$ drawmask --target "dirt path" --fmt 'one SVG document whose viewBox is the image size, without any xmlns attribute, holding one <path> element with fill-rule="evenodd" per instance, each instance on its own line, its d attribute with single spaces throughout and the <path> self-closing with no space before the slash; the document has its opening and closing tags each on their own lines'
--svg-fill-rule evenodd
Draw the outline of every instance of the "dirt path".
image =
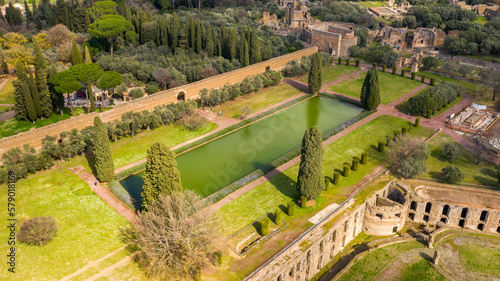
<svg viewBox="0 0 500 281">
<path fill-rule="evenodd" d="M 103 200 L 107 205 L 111 207 L 119 214 L 130 222 L 131 224 L 136 225 L 137 221 L 137 216 L 135 212 L 121 201 L 111 192 L 109 188 L 101 185 L 94 175 L 86 171 L 81 165 L 74 168 L 70 168 L 69 170 L 78 176 L 90 186 L 91 190 Z"/>
<path fill-rule="evenodd" d="M 77 271 L 60 279 L 60 281 L 66 281 L 81 274 L 90 268 L 97 266 L 98 264 L 112 256 L 122 250 L 125 249 L 125 246 L 122 247 L 112 252 L 97 260 L 89 262 L 88 264 Z"/>
<path fill-rule="evenodd" d="M 132 259 L 132 257 L 130 256 L 128 256 L 126 257 L 114 264 L 102 270 L 97 274 L 85 280 L 89 281 L 93 281 L 98 279 L 102 277 L 106 277 L 110 275 L 114 270 L 124 265 Z"/>
</svg>

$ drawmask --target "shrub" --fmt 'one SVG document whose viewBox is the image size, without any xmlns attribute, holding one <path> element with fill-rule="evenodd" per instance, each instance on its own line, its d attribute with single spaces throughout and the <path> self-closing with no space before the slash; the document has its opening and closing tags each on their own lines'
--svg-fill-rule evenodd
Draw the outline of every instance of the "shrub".
<svg viewBox="0 0 500 281">
<path fill-rule="evenodd" d="M 339 182 L 340 177 L 340 173 L 336 171 L 337 172 L 334 172 L 333 184 L 337 185 Z"/>
<path fill-rule="evenodd" d="M 427 110 L 426 118 L 427 117 L 429 119 L 431 119 L 433 111 L 429 109 L 430 110 Z"/>
<path fill-rule="evenodd" d="M 327 177 L 324 178 L 325 186 L 325 191 L 329 191 L 330 189 L 330 183 L 331 183 L 330 179 Z"/>
<path fill-rule="evenodd" d="M 269 219 L 266 215 L 260 222 L 260 231 L 262 236 L 265 236 L 269 234 Z"/>
<path fill-rule="evenodd" d="M 344 164 L 343 169 L 343 176 L 345 177 L 349 177 L 350 173 L 350 169 L 349 164 Z"/>
<path fill-rule="evenodd" d="M 342 60 L 340 56 L 338 59 L 338 64 L 340 65 L 342 62 Z"/>
<path fill-rule="evenodd" d="M 212 255 L 211 259 L 212 263 L 215 267 L 220 267 L 222 264 L 222 252 L 220 251 L 215 251 Z"/>
<path fill-rule="evenodd" d="M 451 142 L 453 143 L 448 143 L 444 145 L 443 150 L 443 155 L 451 162 L 455 159 L 459 157 L 460 153 L 460 149 L 457 143 Z"/>
<path fill-rule="evenodd" d="M 417 73 L 413 72 L 411 74 L 411 80 L 415 80 L 416 76 L 416 74 Z"/>
<path fill-rule="evenodd" d="M 132 97 L 135 98 L 140 98 L 144 96 L 144 90 L 141 88 L 134 88 L 130 90 L 128 94 Z"/>
<path fill-rule="evenodd" d="M 415 127 L 419 127 L 420 123 L 420 119 L 418 116 L 415 121 L 415 125 L 414 123 Z"/>
<path fill-rule="evenodd" d="M 375 69 L 377 68 L 377 63 L 373 63 L 372 68 Z"/>
<path fill-rule="evenodd" d="M 449 165 L 442 169 L 442 176 L 445 181 L 449 183 L 459 183 L 464 177 L 464 175 L 461 170 L 457 167 L 451 166 Z"/>
<path fill-rule="evenodd" d="M 350 59 L 346 59 L 346 65 L 349 66 L 350 64 Z"/>
<path fill-rule="evenodd" d="M 402 69 L 401 72 L 401 77 L 405 77 L 406 73 L 406 70 Z"/>
<path fill-rule="evenodd" d="M 430 83 L 431 86 L 435 86 L 435 78 L 431 78 Z"/>
<path fill-rule="evenodd" d="M 361 159 L 360 163 L 362 164 L 366 164 L 368 159 L 367 160 L 368 156 L 366 152 L 364 152 L 363 154 L 362 152 Z"/>
<path fill-rule="evenodd" d="M 380 152 L 384 152 L 385 150 L 386 143 L 383 141 L 379 141 L 378 144 L 378 151 Z"/>
<path fill-rule="evenodd" d="M 381 71 L 385 73 L 387 68 L 387 66 L 385 65 L 383 65 L 383 70 Z"/>
<path fill-rule="evenodd" d="M 359 163 L 359 159 L 357 157 L 353 157 L 352 165 L 351 169 L 354 171 L 357 171 Z"/>
<path fill-rule="evenodd" d="M 392 74 L 395 75 L 396 75 L 396 71 L 397 71 L 396 67 L 393 67 L 392 70 Z"/>
<path fill-rule="evenodd" d="M 402 176 L 406 178 L 412 178 L 422 173 L 427 171 L 427 168 L 424 160 L 417 158 L 415 158 L 411 157 L 404 160 L 400 166 L 398 167 L 397 172 Z"/>
<path fill-rule="evenodd" d="M 404 127 L 403 129 L 402 127 L 402 134 L 403 136 L 407 134 L 408 132 L 408 128 Z"/>
<path fill-rule="evenodd" d="M 306 208 L 307 202 L 307 197 L 305 196 L 301 196 L 301 208 Z"/>
<path fill-rule="evenodd" d="M 17 239 L 21 242 L 42 246 L 53 239 L 57 232 L 57 227 L 55 219 L 51 217 L 35 217 L 37 218 L 30 219 L 24 222 L 21 226 L 17 234 Z"/>
<path fill-rule="evenodd" d="M 423 82 L 425 82 L 425 78 L 426 78 L 423 74 L 421 77 L 421 82 L 425 83 Z"/>
<path fill-rule="evenodd" d="M 359 67 L 360 65 L 360 61 L 358 58 L 356 61 L 356 67 Z"/>
<path fill-rule="evenodd" d="M 278 208 L 275 212 L 275 222 L 278 226 L 282 221 L 282 211 L 279 209 Z"/>
<path fill-rule="evenodd" d="M 194 115 L 186 117 L 182 119 L 182 125 L 186 128 L 192 131 L 194 131 L 200 127 L 201 127 L 207 123 L 207 121 L 203 116 L 196 114 L 194 114 Z"/>
<path fill-rule="evenodd" d="M 287 210 L 288 216 L 293 216 L 295 212 L 295 207 L 296 205 L 294 201 L 292 200 L 287 203 Z"/>
</svg>

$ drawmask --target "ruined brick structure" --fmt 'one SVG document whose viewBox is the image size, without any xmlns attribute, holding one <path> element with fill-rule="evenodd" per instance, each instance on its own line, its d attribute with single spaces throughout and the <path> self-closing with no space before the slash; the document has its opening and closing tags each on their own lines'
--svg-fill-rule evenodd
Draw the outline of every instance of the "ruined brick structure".
<svg viewBox="0 0 500 281">
<path fill-rule="evenodd" d="M 302 32 L 301 36 L 303 40 L 316 46 L 317 46 L 320 51 L 326 52 L 334 56 L 344 57 L 349 55 L 349 47 L 357 45 L 357 37 L 354 36 L 354 30 L 357 28 L 362 28 L 366 29 L 368 28 L 348 23 L 334 22 L 323 22 L 321 23 L 307 25 Z"/>
<path fill-rule="evenodd" d="M 350 198 L 267 262 L 248 276 L 245 280 L 302 281 L 308 280 L 321 270 L 325 265 L 362 231 L 368 234 L 381 236 L 388 235 L 401 230 L 407 220 L 424 224 L 439 225 L 460 229 L 464 228 L 489 233 L 500 233 L 500 192 L 491 190 L 452 186 L 441 187 L 429 186 L 420 186 L 414 189 L 406 183 L 394 181 L 377 191 L 374 195 L 363 202 L 356 202 L 356 197 Z"/>
<path fill-rule="evenodd" d="M 265 11 L 264 10 L 262 20 L 259 21 L 259 24 L 265 25 L 274 30 L 278 30 L 279 28 L 279 24 L 278 20 L 277 15 L 273 13 L 273 14 L 270 15 L 270 13 Z"/>
<path fill-rule="evenodd" d="M 310 14 L 306 5 L 306 1 L 296 0 L 292 0 L 294 1 L 286 2 L 285 7 L 286 16 L 285 17 L 285 22 L 288 26 L 288 27 L 292 29 L 301 28 L 307 25 L 315 22 L 315 21 Z"/>
<path fill-rule="evenodd" d="M 394 28 L 389 26 L 385 26 L 378 34 L 376 40 L 380 42 L 381 45 L 388 45 L 397 48 L 422 49 L 428 48 L 441 47 L 444 43 L 446 35 L 442 30 L 434 28 L 420 28 L 414 29 L 398 28 Z"/>
<path fill-rule="evenodd" d="M 280 70 L 289 62 L 295 59 L 300 59 L 304 56 L 309 56 L 317 52 L 318 47 L 311 47 L 242 68 L 185 85 L 167 90 L 115 106 L 114 109 L 100 113 L 93 113 L 81 115 L 46 126 L 38 128 L 12 136 L 0 139 L 0 155 L 12 148 L 22 148 L 24 144 L 28 144 L 38 150 L 41 148 L 42 142 L 46 135 L 57 136 L 62 132 L 74 129 L 80 130 L 93 124 L 94 117 L 99 116 L 103 122 L 106 122 L 118 119 L 125 113 L 130 111 L 139 112 L 145 110 L 152 110 L 157 106 L 174 102 L 180 99 L 197 99 L 200 91 L 205 88 L 210 89 L 222 87 L 226 84 L 231 84 L 239 82 L 246 78 L 247 76 L 259 74 L 267 70 Z"/>
</svg>

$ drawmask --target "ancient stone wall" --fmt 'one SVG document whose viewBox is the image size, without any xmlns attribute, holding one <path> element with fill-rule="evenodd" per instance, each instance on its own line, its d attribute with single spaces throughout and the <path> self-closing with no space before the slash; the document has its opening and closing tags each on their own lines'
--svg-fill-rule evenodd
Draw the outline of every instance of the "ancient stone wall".
<svg viewBox="0 0 500 281">
<path fill-rule="evenodd" d="M 323 23 L 307 25 L 302 32 L 301 36 L 303 40 L 308 42 L 318 47 L 320 51 L 326 52 L 336 56 L 344 57 L 349 55 L 349 47 L 357 45 L 357 37 L 354 36 L 354 29 L 359 27 L 356 25 L 347 23 L 329 22 L 325 22 Z"/>
<path fill-rule="evenodd" d="M 12 148 L 21 147 L 25 144 L 29 144 L 36 149 L 41 149 L 42 141 L 46 135 L 57 136 L 62 132 L 74 129 L 80 130 L 93 124 L 94 117 L 98 116 L 105 122 L 119 119 L 121 115 L 129 111 L 139 112 L 143 110 L 151 110 L 157 106 L 177 101 L 177 95 L 184 91 L 186 99 L 193 99 L 198 98 L 199 91 L 205 88 L 209 89 L 222 87 L 226 84 L 231 84 L 239 82 L 249 75 L 254 75 L 270 70 L 280 70 L 289 62 L 295 59 L 300 59 L 304 56 L 308 56 L 316 53 L 318 49 L 316 46 L 308 48 L 239 69 L 178 87 L 174 88 L 118 105 L 114 109 L 101 113 L 94 113 L 82 115 L 39 128 L 35 129 L 9 137 L 0 139 L 0 155 Z"/>
</svg>

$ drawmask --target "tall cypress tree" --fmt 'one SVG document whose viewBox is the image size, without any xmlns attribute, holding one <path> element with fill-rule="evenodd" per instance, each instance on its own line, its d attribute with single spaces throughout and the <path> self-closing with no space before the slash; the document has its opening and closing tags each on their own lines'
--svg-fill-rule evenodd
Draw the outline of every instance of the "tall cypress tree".
<svg viewBox="0 0 500 281">
<path fill-rule="evenodd" d="M 27 26 L 29 23 L 33 22 L 33 14 L 30 9 L 28 5 L 26 0 L 24 2 L 25 13 L 26 21 Z"/>
<path fill-rule="evenodd" d="M 247 66 L 250 65 L 250 57 L 249 53 L 250 53 L 249 49 L 249 45 L 247 41 L 245 39 L 244 50 L 244 62 L 243 66 Z"/>
<path fill-rule="evenodd" d="M 250 45 L 250 64 L 261 62 L 260 42 L 256 31 L 254 27 L 251 32 Z"/>
<path fill-rule="evenodd" d="M 323 144 L 321 131 L 315 126 L 306 131 L 302 141 L 301 154 L 301 159 L 297 181 L 297 189 L 301 196 L 306 196 L 310 200 L 319 197 L 325 186 L 324 178 L 322 174 L 323 158 Z"/>
<path fill-rule="evenodd" d="M 168 195 L 175 191 L 180 191 L 182 190 L 180 174 L 176 167 L 177 165 L 174 155 L 170 148 L 164 144 L 155 142 L 148 151 L 145 174 L 143 178 L 144 182 L 142 195 L 143 201 L 143 206 L 147 209 L 148 205 L 157 200 L 160 194 Z"/>
<path fill-rule="evenodd" d="M 228 43 L 228 47 L 229 55 L 228 59 L 231 61 L 236 58 L 236 52 L 237 36 L 237 32 L 235 28 L 231 28 L 229 31 Z"/>
<path fill-rule="evenodd" d="M 38 89 L 39 97 L 40 95 L 41 116 L 46 117 L 50 117 L 52 113 L 52 103 L 50 94 L 47 83 L 47 73 L 45 72 L 46 64 L 45 60 L 38 41 L 34 38 L 33 43 L 35 55 L 35 78 Z"/>
<path fill-rule="evenodd" d="M 97 177 L 101 182 L 107 182 L 111 181 L 114 177 L 114 167 L 112 154 L 110 144 L 106 127 L 99 117 L 97 115 L 94 119 L 94 140 L 93 147 L 95 158 L 95 166 Z"/>
<path fill-rule="evenodd" d="M 91 64 L 92 62 L 92 58 L 91 56 L 87 45 L 85 45 L 85 63 L 87 64 Z"/>
<path fill-rule="evenodd" d="M 34 106 L 38 117 L 43 116 L 43 111 L 42 111 L 40 94 L 39 93 L 37 84 L 35 81 L 31 72 L 31 70 L 29 70 L 28 78 L 27 83 L 29 87 Z"/>
<path fill-rule="evenodd" d="M 35 55 L 35 69 L 37 70 L 41 70 L 46 68 L 46 62 L 44 58 L 43 54 L 38 41 L 35 37 L 33 40 L 32 39 Z"/>
<path fill-rule="evenodd" d="M 73 65 L 82 64 L 83 62 L 82 56 L 80 51 L 77 45 L 73 40 L 72 43 L 72 59 Z"/>
<path fill-rule="evenodd" d="M 174 52 L 177 46 L 178 47 L 179 36 L 179 32 L 181 29 L 180 20 L 177 14 L 174 12 L 171 18 L 170 31 L 169 29 L 170 41 L 170 47 L 171 47 Z"/>
<path fill-rule="evenodd" d="M 194 50 L 195 49 L 196 35 L 196 25 L 194 20 L 192 16 L 190 16 L 189 20 L 188 39 L 188 47 Z"/>
<path fill-rule="evenodd" d="M 201 24 L 200 20 L 197 20 L 196 31 L 195 51 L 195 52 L 199 54 L 202 52 L 202 35 Z"/>
<path fill-rule="evenodd" d="M 56 15 L 55 20 L 56 18 L 56 23 L 60 23 L 65 25 L 69 28 L 71 28 L 71 26 L 69 16 L 69 11 L 68 6 L 65 0 L 57 0 L 56 3 Z"/>
<path fill-rule="evenodd" d="M 9 74 L 9 70 L 7 62 L 5 58 L 5 57 L 4 53 L 3 48 L 0 43 L 0 73 L 5 74 Z"/>
<path fill-rule="evenodd" d="M 206 30 L 208 31 L 206 35 L 206 43 L 205 41 L 207 56 L 209 57 L 213 57 L 214 51 L 214 43 L 212 38 L 212 34 L 210 24 L 208 23 Z"/>
<path fill-rule="evenodd" d="M 312 56 L 311 67 L 309 72 L 308 81 L 309 90 L 311 94 L 316 94 L 321 89 L 322 85 L 322 60 L 320 52 L 317 52 Z"/>
<path fill-rule="evenodd" d="M 19 84 L 19 90 L 21 93 L 23 97 L 25 105 L 25 110 L 27 119 L 34 122 L 36 120 L 37 116 L 37 112 L 30 92 L 30 88 L 27 82 L 25 81 L 18 81 L 20 82 L 15 84 Z M 14 86 L 17 88 L 15 85 Z"/>
<path fill-rule="evenodd" d="M 360 100 L 362 107 L 368 110 L 375 110 L 380 104 L 380 93 L 379 82 L 378 71 L 375 67 L 374 69 L 370 69 L 367 73 L 362 87 L 360 96 Z"/>
</svg>

